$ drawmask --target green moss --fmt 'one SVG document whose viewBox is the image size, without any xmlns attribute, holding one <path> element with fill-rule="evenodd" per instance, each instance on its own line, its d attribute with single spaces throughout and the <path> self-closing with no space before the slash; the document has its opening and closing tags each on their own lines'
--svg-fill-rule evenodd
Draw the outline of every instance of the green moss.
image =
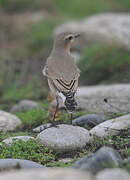
<svg viewBox="0 0 130 180">
<path fill-rule="evenodd" d="M 128 162 L 126 163 L 124 163 L 119 167 L 125 169 L 129 172 L 130 172 L 130 163 Z"/>
<path fill-rule="evenodd" d="M 47 148 L 42 146 L 34 140 L 30 140 L 26 142 L 20 140 L 18 141 L 14 141 L 12 145 L 10 146 L 9 146 L 5 144 L 4 143 L 1 147 L 0 145 L 0 158 L 13 158 L 22 159 L 31 160 L 40 163 L 44 165 L 50 162 L 55 160 L 55 155 Z"/>
<path fill-rule="evenodd" d="M 130 156 L 130 151 L 129 138 L 125 136 L 125 138 L 122 134 L 122 136 L 111 137 L 103 138 L 99 138 L 95 137 L 94 141 L 90 144 L 87 145 L 86 148 L 82 149 L 82 151 L 77 151 L 69 153 L 64 153 L 56 154 L 58 153 L 52 151 L 45 147 L 40 145 L 37 141 L 33 140 L 29 140 L 28 142 L 24 142 L 20 140 L 18 141 L 14 141 L 12 145 L 10 146 L 3 144 L 0 148 L 0 158 L 15 158 L 26 159 L 34 161 L 50 167 L 71 167 L 74 163 L 74 162 L 87 155 L 91 153 L 95 153 L 97 150 L 103 146 L 107 146 L 111 147 L 115 149 L 120 153 L 123 158 L 126 158 Z M 36 135 L 31 133 L 25 132 L 21 132 L 17 133 L 0 133 L 0 139 L 1 141 L 6 138 L 9 137 L 23 135 L 30 135 L 35 137 Z M 59 161 L 62 157 L 64 158 L 69 157 L 73 158 L 72 162 L 65 163 L 60 161 Z M 122 165 L 121 164 L 121 168 L 127 169 L 129 172 L 130 168 L 129 165 L 130 164 L 126 163 Z M 113 168 L 115 167 L 110 167 Z"/>
<path fill-rule="evenodd" d="M 30 83 L 28 86 L 21 88 L 23 87 L 15 86 L 14 84 L 14 87 L 12 87 L 5 89 L 5 91 L 2 98 L 3 101 L 14 101 L 14 102 L 18 101 L 22 99 L 32 99 L 30 98 L 37 96 L 33 94 L 36 92 L 34 92 L 33 87 Z"/>
<path fill-rule="evenodd" d="M 59 122 L 62 123 L 66 123 L 70 124 L 71 122 L 71 118 L 70 114 L 65 112 L 66 113 L 61 114 L 61 115 L 58 119 Z M 80 111 L 82 112 L 75 112 L 73 115 L 73 119 L 74 119 L 83 115 L 88 114 L 85 112 Z"/>
<path fill-rule="evenodd" d="M 130 156 L 130 143 L 129 145 L 130 138 L 125 135 L 122 134 L 117 136 L 112 137 L 110 136 L 111 137 L 101 138 L 95 137 L 94 141 L 93 142 L 89 148 L 88 150 L 91 152 L 95 152 L 97 150 L 101 147 L 103 146 L 107 146 L 111 147 L 115 149 L 120 153 L 122 157 L 126 158 L 126 157 Z"/>
<path fill-rule="evenodd" d="M 56 21 L 52 19 L 52 20 L 47 19 L 47 20 L 42 21 L 32 25 L 29 27 L 29 31 L 28 31 L 26 36 L 27 38 L 27 46 L 28 50 L 32 53 L 34 53 L 38 52 L 42 50 L 42 53 L 44 53 L 44 57 L 46 55 L 51 48 L 52 42 L 52 37 L 53 39 L 52 34 L 53 30 L 57 23 Z"/>
<path fill-rule="evenodd" d="M 47 165 L 50 167 L 63 167 L 61 168 L 66 167 L 71 167 L 72 166 L 74 162 L 67 163 L 56 161 L 52 162 L 49 162 Z"/>
<path fill-rule="evenodd" d="M 95 14 L 104 11 L 118 10 L 122 8 L 124 9 L 128 9 L 129 0 L 125 0 L 125 2 L 120 0 L 120 2 L 117 0 L 110 1 L 98 0 L 91 1 L 89 0 L 70 0 L 72 1 L 66 0 L 55 0 L 56 2 L 57 8 L 60 13 L 65 16 L 69 17 L 78 18 L 85 17 L 89 15 Z"/>
<path fill-rule="evenodd" d="M 53 11 L 53 8 L 51 6 L 51 2 L 47 2 L 50 0 L 43 0 L 45 1 L 41 0 L 11 0 L 13 1 L 7 0 L 0 0 L 0 4 L 5 12 L 14 13 L 24 12 L 27 11 L 42 10 L 48 8 L 52 9 Z"/>
<path fill-rule="evenodd" d="M 114 46 L 109 46 L 95 45 L 85 49 L 84 54 L 79 63 L 79 66 L 81 70 L 81 75 L 80 82 L 83 84 L 94 84 L 107 82 L 127 82 L 130 77 L 129 68 L 128 69 L 130 62 L 130 51 L 125 50 L 118 48 L 112 47 Z"/>
<path fill-rule="evenodd" d="M 48 113 L 47 111 L 43 109 L 44 110 L 34 109 L 29 111 L 23 112 L 17 112 L 16 114 L 22 121 L 24 127 L 22 128 L 27 129 L 25 128 L 30 129 L 31 129 L 35 127 L 44 123 L 47 123 L 49 121 L 48 117 Z"/>
<path fill-rule="evenodd" d="M 32 136 L 32 133 L 26 131 L 22 132 L 21 131 L 19 132 L 0 132 L 0 141 L 1 141 L 7 138 L 17 136 Z"/>
</svg>

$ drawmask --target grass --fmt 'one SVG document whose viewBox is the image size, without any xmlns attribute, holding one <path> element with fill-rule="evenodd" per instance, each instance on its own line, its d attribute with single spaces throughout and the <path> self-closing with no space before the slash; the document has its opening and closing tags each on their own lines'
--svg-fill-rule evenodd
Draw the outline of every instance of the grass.
<svg viewBox="0 0 130 180">
<path fill-rule="evenodd" d="M 30 140 L 26 142 L 24 142 L 20 140 L 16 141 L 14 140 L 13 144 L 10 146 L 3 144 L 0 148 L 0 158 L 15 158 L 31 160 L 49 167 L 69 167 L 73 165 L 75 161 L 76 161 L 85 156 L 91 153 L 95 153 L 97 150 L 103 146 L 107 146 L 111 147 L 115 149 L 120 153 L 123 158 L 126 158 L 130 156 L 130 148 L 129 139 L 130 138 L 118 136 L 120 137 L 108 137 L 103 139 L 97 138 L 95 138 L 94 142 L 90 144 L 89 144 L 81 151 L 72 152 L 68 154 L 58 154 L 41 145 L 35 140 Z M 35 137 L 37 135 L 35 134 L 31 134 L 27 132 L 20 132 L 18 133 L 7 133 L 9 134 L 1 133 L 0 135 L 0 139 L 2 140 L 10 136 L 27 135 L 31 135 Z M 72 161 L 66 163 L 59 161 L 62 157 L 68 157 L 72 158 Z M 130 172 L 130 167 L 128 163 L 124 163 L 119 167 L 126 169 Z"/>
<path fill-rule="evenodd" d="M 44 123 L 47 123 L 49 120 L 48 113 L 47 111 L 43 109 L 43 110 L 38 109 L 34 109 L 29 111 L 23 112 L 17 112 L 16 114 L 22 121 L 23 125 L 23 129 L 31 129 L 35 127 Z"/>
<path fill-rule="evenodd" d="M 111 0 L 113 1 L 97 0 L 93 1 L 87 0 L 71 0 L 73 1 L 65 0 L 53 0 L 55 1 L 47 0 L 44 1 L 40 0 L 0 0 L 0 7 L 4 15 L 1 14 L 0 22 L 2 30 L 1 31 L 5 33 L 5 37 L 8 37 L 7 45 L 5 41 L 4 48 L 0 50 L 7 53 L 0 53 L 2 64 L 0 75 L 0 86 L 3 91 L 3 96 L 1 99 L 12 101 L 12 99 L 17 101 L 23 98 L 39 98 L 38 93 L 34 93 L 34 92 L 31 87 L 25 87 L 35 75 L 36 77 L 38 73 L 33 70 L 32 72 L 25 73 L 25 77 L 21 77 L 21 70 L 19 74 L 16 66 L 14 65 L 17 64 L 17 60 L 23 61 L 23 65 L 26 58 L 30 64 L 30 68 L 35 60 L 39 65 L 41 59 L 45 61 L 49 54 L 51 50 L 52 46 L 52 41 L 53 31 L 55 27 L 69 20 L 78 19 L 82 19 L 90 15 L 97 14 L 95 13 L 122 11 L 129 11 L 130 4 L 129 0 Z M 81 61 L 81 71 L 82 71 L 80 80 L 81 84 L 91 84 L 108 82 L 128 82 L 130 77 L 129 72 L 128 66 L 126 60 L 126 56 L 130 56 L 128 52 L 123 52 L 119 50 L 103 48 L 103 52 L 101 47 L 91 47 L 84 51 L 84 55 Z M 19 22 L 16 15 L 27 13 L 25 12 L 30 12 L 31 14 L 39 12 L 43 12 L 47 13 L 47 17 L 33 23 L 30 22 L 25 24 L 22 20 L 23 25 L 21 29 L 19 29 L 19 24 L 12 24 L 13 18 L 10 17 L 11 23 L 8 20 L 8 14 L 14 14 L 17 22 Z M 9 71 L 14 71 L 13 76 L 11 80 L 6 79 L 5 77 Z M 10 70 L 10 66 L 6 66 L 8 63 L 9 60 L 13 65 L 14 69 Z M 14 84 L 22 84 L 23 88 L 18 89 Z M 39 75 L 37 83 L 41 84 L 43 80 Z M 27 84 L 23 84 L 23 78 L 27 80 Z M 87 62 L 91 58 L 91 63 Z M 22 29 L 25 25 L 26 29 Z M 26 79 L 26 77 L 27 76 L 30 78 Z M 120 71 L 125 73 L 119 73 Z M 44 85 L 45 89 L 46 87 L 45 83 Z M 101 61 L 98 59 L 103 59 Z M 46 92 L 43 94 L 46 95 Z M 39 71 L 41 72 L 41 68 Z M 12 81 L 14 82 L 12 85 Z"/>
<path fill-rule="evenodd" d="M 15 69 L 14 78 L 10 81 L 5 79 L 6 72 L 10 71 L 6 58 L 14 64 L 18 60 L 30 59 L 30 67 L 35 59 L 39 64 L 39 59 L 45 60 L 51 50 L 52 44 L 52 36 L 54 28 L 65 21 L 76 19 L 81 19 L 93 14 L 111 11 L 111 12 L 130 11 L 130 0 L 111 0 L 113 1 L 97 0 L 93 1 L 87 0 L 53 0 L 11 0 L 0 0 L 0 8 L 4 13 L 4 15 L 1 14 L 0 22 L 2 31 L 8 39 L 7 45 L 5 41 L 6 54 L 0 55 L 2 63 L 1 67 L 2 71 L 0 72 L 1 76 L 0 81 L 1 93 L 0 91 L 1 101 L 0 108 L 2 109 L 9 110 L 12 105 L 22 99 L 33 99 L 42 101 L 45 97 L 47 93 L 46 89 L 46 85 L 41 88 L 41 80 L 39 78 L 34 82 L 35 86 L 30 83 L 32 77 L 36 76 L 36 72 L 29 72 L 29 80 L 25 86 L 21 79 L 21 77 L 17 69 Z M 81 84 L 88 84 L 116 82 L 128 82 L 130 76 L 129 72 L 130 58 L 130 52 L 122 49 L 112 47 L 98 46 L 94 45 L 84 50 L 83 55 L 79 64 L 81 71 L 81 78 L 80 80 Z M 19 141 L 15 142 L 10 146 L 4 145 L 0 147 L 0 158 L 14 158 L 29 159 L 47 166 L 56 167 L 70 167 L 74 162 L 67 163 L 59 162 L 60 156 L 72 157 L 74 161 L 90 153 L 95 152 L 102 146 L 109 146 L 114 148 L 121 154 L 124 159 L 130 156 L 130 150 L 129 137 L 122 134 L 117 137 L 109 137 L 104 139 L 96 138 L 92 144 L 90 144 L 80 152 L 77 152 L 70 154 L 59 155 L 42 146 L 34 140 L 30 140 L 27 142 Z M 20 132 L 6 133 L 0 133 L 0 139 L 1 141 L 6 138 L 14 136 L 29 135 L 36 137 L 36 134 L 30 132 L 31 129 L 43 123 L 49 122 L 48 112 L 47 111 L 48 103 L 39 102 L 43 106 L 43 110 L 31 110 L 24 112 L 15 113 L 23 121 L 23 127 Z M 26 30 L 19 31 L 18 26 L 11 23 L 6 20 L 6 15 L 11 14 L 16 15 L 20 13 L 30 12 L 33 13 L 38 11 L 47 12 L 48 14 L 47 18 L 32 24 L 26 24 Z M 70 123 L 70 118 L 65 112 L 58 120 L 59 122 Z M 130 167 L 127 163 L 121 167 L 130 171 Z M 77 117 L 86 114 L 86 112 L 81 112 L 76 114 Z M 37 82 L 40 85 L 36 86 Z M 2 52 L 5 52 L 4 48 Z M 115 115 L 119 116 L 120 114 Z"/>
<path fill-rule="evenodd" d="M 0 158 L 12 158 L 21 159 L 32 160 L 32 161 L 40 163 L 44 165 L 50 162 L 55 160 L 55 156 L 48 148 L 44 147 L 42 147 L 38 142 L 37 144 L 36 140 L 30 140 L 26 142 L 20 140 L 18 141 L 14 141 L 12 145 L 10 146 L 3 144 L 0 148 Z"/>
<path fill-rule="evenodd" d="M 128 69 L 128 68 L 130 64 L 130 51 L 125 50 L 111 46 L 94 45 L 84 50 L 84 54 L 79 63 L 79 66 L 81 71 L 81 75 L 80 82 L 82 82 L 82 84 L 94 84 L 103 83 L 108 82 L 106 83 L 112 82 L 110 83 L 119 82 L 127 82 L 130 77 L 130 75 Z M 88 78 L 86 78 L 86 74 Z M 122 72 L 124 73 L 119 73 Z"/>
<path fill-rule="evenodd" d="M 44 54 L 44 56 L 48 54 L 51 48 L 52 42 L 52 38 L 53 38 L 52 36 L 54 27 L 57 25 L 57 20 L 52 18 L 51 20 L 49 19 L 44 20 L 34 24 L 30 25 L 29 29 L 26 36 L 27 38 L 27 48 L 30 53 L 37 53 L 41 51 L 42 49 L 42 53 Z"/>
<path fill-rule="evenodd" d="M 94 141 L 86 146 L 82 151 L 78 151 L 60 154 L 48 149 L 48 148 L 41 145 L 35 140 L 30 140 L 26 142 L 24 142 L 20 140 L 16 141 L 14 140 L 13 144 L 10 146 L 3 144 L 0 148 L 0 158 L 15 158 L 31 160 L 49 167 L 71 167 L 74 163 L 74 162 L 87 155 L 91 153 L 95 153 L 97 150 L 103 146 L 107 146 L 111 147 L 115 149 L 121 154 L 122 158 L 126 158 L 130 156 L 130 138 L 126 136 L 128 135 L 127 134 L 122 132 L 119 136 L 112 137 L 110 136 L 106 138 L 99 138 L 95 137 Z M 35 127 L 43 123 L 47 123 L 49 120 L 47 112 L 47 110 L 33 110 L 35 109 L 24 112 L 19 112 L 15 114 L 22 120 L 23 124 L 23 128 L 20 132 L 16 132 L 0 133 L 0 139 L 1 141 L 9 137 L 20 136 L 28 136 L 36 137 L 38 133 L 34 133 L 29 130 L 32 130 L 34 126 Z M 66 123 L 70 123 L 70 119 L 69 119 L 67 114 L 65 112 L 59 119 L 58 121 L 61 122 Z M 67 163 L 59 161 L 62 158 L 69 158 L 67 157 L 72 158 L 72 161 Z M 128 163 L 123 164 L 125 165 L 121 165 L 121 168 L 124 168 L 130 171 L 130 168 Z M 80 116 L 86 113 L 83 112 L 79 112 L 74 116 Z M 48 105 L 47 103 L 43 104 L 41 102 L 41 105 L 47 107 Z"/>
<path fill-rule="evenodd" d="M 99 148 L 103 146 L 107 146 L 111 147 L 115 149 L 120 153 L 123 158 L 129 157 L 130 155 L 130 143 L 129 145 L 130 138 L 126 136 L 123 136 L 123 133 L 122 135 L 113 137 L 110 136 L 102 139 L 103 138 L 99 138 L 95 137 L 95 139 L 93 143 L 91 145 L 89 150 L 93 152 L 94 152 L 99 149 Z"/>
<path fill-rule="evenodd" d="M 39 0 L 11 0 L 13 1 L 7 0 L 0 0 L 0 4 L 2 8 L 5 12 L 11 13 L 15 13 L 38 10 L 43 10 L 43 11 L 47 10 L 52 13 L 58 14 L 61 16 L 65 16 L 73 18 L 79 18 L 96 13 L 98 13 L 102 11 L 117 11 L 122 10 L 126 11 L 130 9 L 130 4 L 129 0 L 123 0 L 125 1 L 119 0 L 113 0 L 109 2 L 110 1 L 98 0 L 93 1 L 87 0 L 70 0 L 72 1 L 66 0 L 53 0 L 55 1 L 47 0 L 43 0 L 45 1 Z"/>
<path fill-rule="evenodd" d="M 17 136 L 30 136 L 33 134 L 26 131 L 22 132 L 22 131 L 19 132 L 0 132 L 0 141 L 1 141 L 7 138 Z"/>
</svg>

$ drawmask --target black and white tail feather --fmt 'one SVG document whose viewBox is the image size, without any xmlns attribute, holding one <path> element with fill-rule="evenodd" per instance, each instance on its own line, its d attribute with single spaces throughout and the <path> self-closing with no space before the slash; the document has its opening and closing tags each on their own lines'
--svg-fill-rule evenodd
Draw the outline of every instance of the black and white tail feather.
<svg viewBox="0 0 130 180">
<path fill-rule="evenodd" d="M 77 103 L 74 97 L 75 93 L 76 92 L 72 92 L 70 91 L 68 92 L 62 92 L 62 93 L 66 98 L 64 102 L 64 104 L 66 108 L 69 113 L 73 113 L 76 109 Z"/>
</svg>

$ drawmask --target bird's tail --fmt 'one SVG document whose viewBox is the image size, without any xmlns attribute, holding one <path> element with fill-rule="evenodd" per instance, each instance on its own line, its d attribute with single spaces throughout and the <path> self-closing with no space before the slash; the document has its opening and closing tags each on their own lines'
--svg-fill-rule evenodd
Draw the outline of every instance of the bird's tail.
<svg viewBox="0 0 130 180">
<path fill-rule="evenodd" d="M 70 92 L 72 91 L 68 92 L 62 92 L 63 94 L 66 98 L 65 102 L 64 103 L 66 107 L 66 108 L 70 114 L 71 113 L 74 112 L 76 110 L 77 102 L 76 102 L 74 97 L 75 93 L 76 92 Z"/>
</svg>

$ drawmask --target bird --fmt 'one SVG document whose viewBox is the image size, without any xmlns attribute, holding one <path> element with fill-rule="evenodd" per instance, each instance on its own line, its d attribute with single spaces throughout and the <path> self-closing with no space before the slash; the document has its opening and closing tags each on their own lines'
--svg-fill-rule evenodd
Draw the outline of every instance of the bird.
<svg viewBox="0 0 130 180">
<path fill-rule="evenodd" d="M 80 35 L 81 34 L 66 32 L 58 35 L 54 38 L 54 41 L 52 50 L 49 56 L 46 61 L 45 65 L 43 69 L 43 75 L 47 77 L 49 87 L 56 100 L 56 108 L 54 113 L 52 122 L 54 124 L 57 111 L 58 111 L 59 105 L 59 99 L 63 98 L 62 99 L 67 111 L 71 116 L 71 120 L 76 109 L 77 103 L 75 99 L 75 93 L 77 92 L 78 84 L 78 80 L 80 75 L 80 71 L 75 62 L 74 58 L 71 54 L 71 48 L 72 48 L 75 41 Z"/>
</svg>

